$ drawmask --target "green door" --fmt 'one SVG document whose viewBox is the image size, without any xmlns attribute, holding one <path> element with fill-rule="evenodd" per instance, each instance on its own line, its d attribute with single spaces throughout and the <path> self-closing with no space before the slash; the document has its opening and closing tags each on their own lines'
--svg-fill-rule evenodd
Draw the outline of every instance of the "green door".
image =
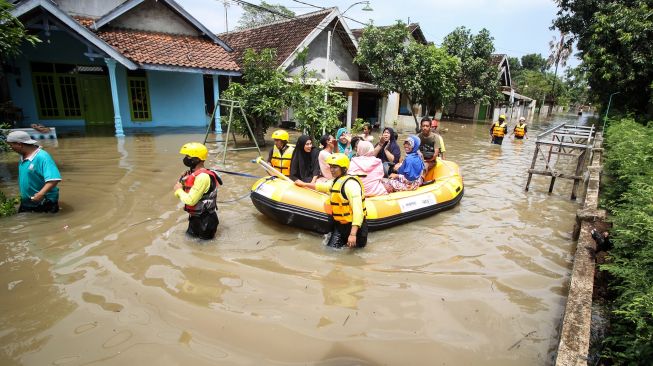
<svg viewBox="0 0 653 366">
<path fill-rule="evenodd" d="M 103 75 L 79 75 L 79 83 L 81 87 L 81 91 L 84 111 L 84 118 L 87 125 L 110 125 L 114 123 L 113 108 L 108 77 Z"/>
<path fill-rule="evenodd" d="M 487 115 L 487 112 L 489 105 L 481 105 L 479 108 L 479 110 L 477 120 L 485 120 Z"/>
</svg>

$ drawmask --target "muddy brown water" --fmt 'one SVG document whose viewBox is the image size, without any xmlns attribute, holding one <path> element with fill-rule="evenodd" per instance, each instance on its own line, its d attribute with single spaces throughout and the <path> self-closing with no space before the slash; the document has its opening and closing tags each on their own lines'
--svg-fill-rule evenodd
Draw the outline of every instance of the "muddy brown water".
<svg viewBox="0 0 653 366">
<path fill-rule="evenodd" d="M 506 139 L 502 147 L 489 145 L 488 124 L 443 121 L 448 159 L 461 164 L 466 193 L 459 206 L 428 218 L 370 234 L 368 246 L 362 250 L 335 250 L 325 247 L 322 235 L 278 224 L 258 212 L 248 198 L 230 202 L 246 195 L 255 180 L 224 174 L 225 186 L 219 191 L 219 228 L 215 241 L 201 242 L 185 237 L 187 218 L 171 189 L 183 168 L 178 150 L 183 143 L 204 138 L 202 132 L 167 131 L 155 134 L 129 131 L 126 138 L 73 134 L 44 145 L 58 163 L 64 180 L 61 184 L 62 211 L 55 215 L 22 214 L 0 219 L 0 365 L 117 365 L 136 364 L 169 365 L 351 365 L 547 365 L 554 358 L 572 261 L 571 234 L 577 203 L 569 200 L 571 184 L 559 180 L 552 195 L 548 194 L 548 179 L 534 177 L 530 193 L 523 191 L 532 157 L 535 133 L 562 121 L 576 121 L 575 115 L 530 124 L 530 140 L 515 142 Z M 17 195 L 17 154 L 0 154 L 0 190 Z M 249 161 L 257 155 L 253 150 L 230 153 L 223 169 L 262 176 L 263 170 Z M 214 149 L 209 160 L 217 164 L 221 157 Z"/>
</svg>

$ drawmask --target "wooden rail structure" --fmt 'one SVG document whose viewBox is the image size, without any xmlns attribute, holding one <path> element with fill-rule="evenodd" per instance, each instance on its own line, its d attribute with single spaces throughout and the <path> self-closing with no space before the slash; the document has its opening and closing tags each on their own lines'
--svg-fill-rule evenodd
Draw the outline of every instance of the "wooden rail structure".
<svg viewBox="0 0 653 366">
<path fill-rule="evenodd" d="M 551 193 L 557 178 L 574 180 L 571 196 L 572 201 L 576 199 L 580 184 L 583 180 L 583 173 L 587 164 L 591 160 L 595 134 L 595 126 L 582 126 L 566 124 L 561 124 L 537 135 L 536 145 L 525 189 L 528 192 L 533 174 L 551 177 L 548 193 Z M 575 164 L 567 164 L 563 167 L 557 166 L 561 157 L 567 157 L 571 160 L 575 160 Z"/>
</svg>

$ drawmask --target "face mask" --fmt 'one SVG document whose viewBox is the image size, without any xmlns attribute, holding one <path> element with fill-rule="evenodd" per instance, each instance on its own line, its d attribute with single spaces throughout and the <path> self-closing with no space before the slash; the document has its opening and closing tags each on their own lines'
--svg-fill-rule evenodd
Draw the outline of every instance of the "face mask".
<svg viewBox="0 0 653 366">
<path fill-rule="evenodd" d="M 188 167 L 192 169 L 193 168 L 200 162 L 200 159 L 196 157 L 189 157 L 187 156 L 183 158 L 183 164 Z"/>
</svg>

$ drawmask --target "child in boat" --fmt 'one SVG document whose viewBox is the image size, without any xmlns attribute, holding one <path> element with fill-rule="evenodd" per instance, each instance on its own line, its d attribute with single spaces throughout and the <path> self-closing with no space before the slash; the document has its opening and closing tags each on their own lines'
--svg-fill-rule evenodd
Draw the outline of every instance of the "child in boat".
<svg viewBox="0 0 653 366">
<path fill-rule="evenodd" d="M 364 123 L 362 127 L 362 133 L 358 136 L 362 139 L 371 143 L 373 143 L 374 139 L 374 137 L 371 133 L 372 128 L 370 124 L 368 123 Z"/>
<path fill-rule="evenodd" d="M 331 134 L 326 134 L 321 137 L 320 141 L 321 149 L 318 156 L 318 161 L 320 169 L 320 178 L 328 180 L 333 178 L 330 172 L 330 168 L 326 161 L 329 156 L 334 153 L 335 143 L 335 139 Z"/>
<path fill-rule="evenodd" d="M 363 183 L 365 196 L 368 197 L 387 194 L 387 192 L 381 181 L 384 176 L 383 164 L 380 159 L 374 156 L 374 147 L 370 141 L 359 141 L 357 145 L 357 155 L 351 159 L 351 160 L 348 172 L 349 175 L 357 175 Z"/>
<path fill-rule="evenodd" d="M 424 163 L 418 152 L 419 151 L 420 141 L 418 137 L 411 135 L 406 138 L 403 144 L 406 155 L 403 161 L 394 166 L 396 173 L 391 173 L 389 178 L 383 179 L 382 182 L 388 193 L 399 191 L 407 191 L 417 189 L 423 182 L 422 174 L 424 169 Z"/>
</svg>

